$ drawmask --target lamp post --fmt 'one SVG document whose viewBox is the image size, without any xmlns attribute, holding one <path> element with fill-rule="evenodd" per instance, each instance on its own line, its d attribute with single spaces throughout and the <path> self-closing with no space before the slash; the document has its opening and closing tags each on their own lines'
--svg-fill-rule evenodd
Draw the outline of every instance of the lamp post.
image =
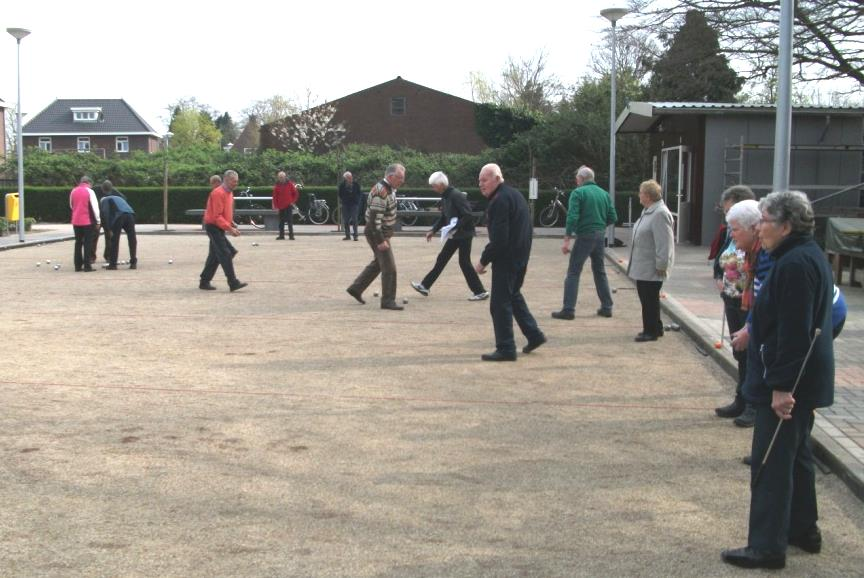
<svg viewBox="0 0 864 578">
<path fill-rule="evenodd" d="M 609 195 L 613 208 L 615 204 L 616 137 L 615 132 L 616 110 L 616 50 L 617 46 L 616 25 L 617 21 L 630 12 L 625 8 L 608 8 L 601 10 L 601 16 L 609 20 L 612 26 L 611 59 L 611 71 L 610 75 L 611 87 L 610 110 L 610 157 L 609 180 Z M 607 229 L 607 247 L 614 247 L 614 223 Z"/>
<path fill-rule="evenodd" d="M 168 130 L 163 137 L 163 146 L 164 150 L 163 159 L 163 222 L 164 230 L 168 231 L 168 155 L 170 139 L 174 134 Z"/>
<path fill-rule="evenodd" d="M 224 152 L 228 153 L 229 152 L 231 151 L 234 145 L 233 143 L 229 142 L 223 147 Z"/>
<path fill-rule="evenodd" d="M 792 50 L 792 39 L 794 23 L 794 0 L 781 0 L 780 17 L 780 30 L 778 52 L 778 79 L 777 100 L 775 118 L 775 139 L 773 173 L 773 191 L 788 191 L 790 186 L 791 136 L 792 113 L 791 98 Z"/>
<path fill-rule="evenodd" d="M 17 124 L 16 147 L 18 170 L 18 190 L 19 212 L 18 230 L 19 242 L 25 242 L 24 192 L 23 149 L 21 103 L 20 50 L 21 40 L 25 37 L 30 34 L 30 30 L 19 28 L 7 28 L 7 32 L 16 39 L 17 45 Z"/>
</svg>

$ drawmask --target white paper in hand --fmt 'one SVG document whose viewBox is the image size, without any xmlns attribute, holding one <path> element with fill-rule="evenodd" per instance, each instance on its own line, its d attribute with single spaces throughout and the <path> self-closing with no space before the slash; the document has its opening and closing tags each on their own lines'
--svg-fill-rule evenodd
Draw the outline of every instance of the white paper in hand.
<svg viewBox="0 0 864 578">
<path fill-rule="evenodd" d="M 458 221 L 458 217 L 452 217 L 449 224 L 441 228 L 440 232 L 441 236 L 441 243 L 446 242 L 450 234 L 455 228 Z"/>
</svg>

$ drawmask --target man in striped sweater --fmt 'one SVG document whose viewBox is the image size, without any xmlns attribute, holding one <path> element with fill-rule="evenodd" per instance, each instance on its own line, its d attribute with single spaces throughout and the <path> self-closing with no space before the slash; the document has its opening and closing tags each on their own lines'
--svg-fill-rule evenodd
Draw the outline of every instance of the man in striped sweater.
<svg viewBox="0 0 864 578">
<path fill-rule="evenodd" d="M 396 303 L 396 267 L 390 242 L 393 235 L 396 218 L 396 190 L 405 181 L 405 167 L 397 162 L 387 167 L 384 178 L 373 186 L 368 196 L 364 234 L 373 252 L 373 259 L 346 291 L 359 302 L 364 305 L 363 293 L 380 273 L 382 278 L 381 309 L 400 310 L 404 308 Z"/>
</svg>

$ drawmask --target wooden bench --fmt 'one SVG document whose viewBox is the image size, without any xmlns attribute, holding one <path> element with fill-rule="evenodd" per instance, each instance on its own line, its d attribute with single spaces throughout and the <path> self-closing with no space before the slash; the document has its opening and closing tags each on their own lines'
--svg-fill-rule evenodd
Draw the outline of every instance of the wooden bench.
<svg viewBox="0 0 864 578">
<path fill-rule="evenodd" d="M 279 220 L 278 211 L 271 209 L 258 208 L 250 209 L 234 209 L 233 215 L 238 216 L 263 216 L 264 220 L 264 229 L 270 231 L 278 231 L 279 227 Z M 188 216 L 196 216 L 203 217 L 204 209 L 189 209 L 184 212 Z"/>
</svg>

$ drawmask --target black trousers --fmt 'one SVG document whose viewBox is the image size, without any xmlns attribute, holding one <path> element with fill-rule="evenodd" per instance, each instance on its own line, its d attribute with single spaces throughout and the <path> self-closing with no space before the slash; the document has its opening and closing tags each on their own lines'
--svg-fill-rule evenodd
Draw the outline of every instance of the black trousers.
<svg viewBox="0 0 864 578">
<path fill-rule="evenodd" d="M 100 234 L 101 225 L 97 224 L 92 226 L 91 243 L 89 246 L 87 256 L 89 263 L 93 263 L 97 260 L 98 246 Z"/>
<path fill-rule="evenodd" d="M 814 422 L 813 408 L 795 406 L 791 418 L 783 424 L 756 487 L 752 489 L 749 522 L 748 547 L 771 553 L 782 553 L 786 551 L 789 538 L 797 538 L 806 533 L 818 521 L 814 462 L 810 435 Z M 762 461 L 779 419 L 769 405 L 757 405 L 753 437 L 752 452 L 751 481 Z"/>
<path fill-rule="evenodd" d="M 209 283 L 215 275 L 217 268 L 221 266 L 230 285 L 234 285 L 238 282 L 233 265 L 233 256 L 236 252 L 226 236 L 225 231 L 214 225 L 206 224 L 204 227 L 209 239 L 209 250 L 205 265 L 200 276 L 202 283 Z"/>
<path fill-rule="evenodd" d="M 524 336 L 531 342 L 537 341 L 543 336 L 521 293 L 521 289 L 527 269 L 527 265 L 512 263 L 502 263 L 494 262 L 492 266 L 492 288 L 490 302 L 490 311 L 493 323 L 497 351 L 507 354 L 516 354 L 513 328 L 514 317 Z"/>
<path fill-rule="evenodd" d="M 134 215 L 126 213 L 119 216 L 116 220 L 111 230 L 110 240 L 106 239 L 106 243 L 110 243 L 110 257 L 109 261 L 110 265 L 116 266 L 119 254 L 120 236 L 121 231 L 126 233 L 131 264 L 137 263 L 137 239 Z"/>
<path fill-rule="evenodd" d="M 485 289 L 471 261 L 471 255 L 472 237 L 456 239 L 451 238 L 446 241 L 436 260 L 435 265 L 423 279 L 422 284 L 427 289 L 431 288 L 444 269 L 454 253 L 458 250 L 459 256 L 459 264 L 466 281 L 473 294 L 483 293 Z"/>
<path fill-rule="evenodd" d="M 94 226 L 90 225 L 79 226 L 77 225 L 73 227 L 75 237 L 73 258 L 74 262 L 75 271 L 80 271 L 83 269 L 91 270 L 90 252 L 93 246 L 93 238 Z"/>
<path fill-rule="evenodd" d="M 349 225 L 353 225 L 353 236 L 356 240 L 358 237 L 358 224 L 357 226 L 359 206 L 358 204 L 349 205 L 343 203 L 341 207 L 343 224 L 345 233 L 345 238 L 349 238 Z"/>
<path fill-rule="evenodd" d="M 747 311 L 741 310 L 741 299 L 730 297 L 724 294 L 720 294 L 723 300 L 726 319 L 730 336 L 744 327 L 747 317 Z M 746 377 L 747 367 L 747 351 L 733 351 L 733 356 L 738 365 L 738 382 L 736 388 L 736 396 L 741 396 L 743 384 Z"/>
<path fill-rule="evenodd" d="M 663 334 L 663 326 L 660 314 L 660 293 L 663 283 L 660 281 L 636 281 L 637 291 L 642 308 L 643 333 L 657 337 Z"/>
<path fill-rule="evenodd" d="M 289 234 L 289 238 L 294 239 L 293 222 L 293 210 L 294 206 L 290 205 L 289 207 L 279 210 L 279 237 L 284 239 L 285 233 L 285 224 L 288 223 Z"/>
</svg>

